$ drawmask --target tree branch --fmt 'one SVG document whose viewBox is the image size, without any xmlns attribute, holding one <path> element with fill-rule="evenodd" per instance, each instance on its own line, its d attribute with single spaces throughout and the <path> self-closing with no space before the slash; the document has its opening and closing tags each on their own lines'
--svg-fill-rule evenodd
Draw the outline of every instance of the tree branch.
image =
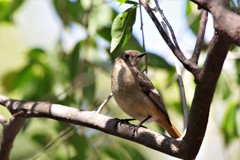
<svg viewBox="0 0 240 160">
<path fill-rule="evenodd" d="M 148 4 L 146 0 L 141 0 L 141 3 L 147 12 L 157 28 L 162 37 L 172 51 L 179 61 L 183 64 L 185 68 L 193 74 L 196 79 L 200 70 L 197 65 L 196 65 L 186 58 L 180 49 L 174 45 L 174 44 L 171 40 L 167 33 L 165 32 L 163 28 L 159 22 L 157 18 Z"/>
<path fill-rule="evenodd" d="M 12 148 L 15 138 L 19 132 L 23 125 L 25 121 L 25 119 L 23 118 L 13 118 L 10 122 L 10 123 L 4 126 L 3 129 L 3 135 L 1 143 L 0 152 L 0 158 L 2 160 L 8 160 L 9 158 L 10 152 Z"/>
<path fill-rule="evenodd" d="M 233 38 L 229 32 L 231 30 L 223 30 L 226 29 L 220 25 L 227 23 L 222 21 L 228 17 L 222 14 L 227 10 L 225 2 L 217 0 L 211 0 L 207 1 L 203 0 L 195 0 L 194 2 L 199 4 L 199 6 L 207 10 L 211 11 L 214 17 L 215 34 L 211 42 L 210 48 L 205 62 L 202 70 L 196 70 L 197 74 L 192 70 L 194 65 L 187 60 L 180 50 L 177 50 L 174 45 L 169 38 L 165 35 L 166 33 L 162 31 L 162 28 L 157 19 L 153 13 L 145 0 L 141 0 L 142 4 L 155 24 L 163 38 L 175 55 L 184 66 L 187 69 L 194 74 L 198 81 L 195 92 L 189 116 L 189 121 L 186 134 L 183 139 L 180 149 L 180 153 L 184 154 L 184 159 L 195 159 L 198 153 L 202 143 L 206 131 L 208 120 L 210 108 L 213 97 L 218 79 L 220 75 L 222 67 L 230 46 L 231 42 L 239 42 L 240 38 Z M 228 10 L 227 12 L 233 19 L 237 20 L 237 15 Z M 240 35 L 235 33 L 236 37 Z M 196 50 L 195 55 L 198 54 Z M 229 22 L 228 24 L 233 24 Z M 237 30 L 239 34 L 240 32 Z"/>
<path fill-rule="evenodd" d="M 170 31 L 172 39 L 173 39 L 173 42 L 175 46 L 178 50 L 181 50 L 176 39 L 175 33 L 174 32 L 170 24 L 164 14 L 162 9 L 161 9 L 159 4 L 158 1 L 159 0 L 154 0 L 157 8 L 160 14 L 160 15 Z"/>
<path fill-rule="evenodd" d="M 143 26 L 143 22 L 142 11 L 142 7 L 143 6 L 139 5 L 140 17 L 140 27 L 142 39 L 142 44 L 143 52 L 146 52 L 145 44 L 145 40 Z M 145 62 L 145 66 L 142 72 L 146 71 L 147 74 L 148 70 L 148 55 L 146 55 L 144 56 Z M 140 0 L 138 0 L 138 1 L 140 5 Z"/>
<path fill-rule="evenodd" d="M 189 121 L 186 134 L 184 138 L 182 143 L 183 147 L 179 149 L 187 150 L 189 152 L 183 152 L 187 155 L 183 156 L 187 159 L 194 159 L 196 156 L 199 150 L 206 132 L 210 108 L 211 104 L 214 94 L 217 82 L 220 75 L 223 64 L 228 52 L 231 42 L 227 36 L 219 34 L 215 34 L 211 42 L 207 58 L 205 62 L 202 70 L 200 73 L 199 80 L 197 84 L 189 116 Z"/>
<path fill-rule="evenodd" d="M 208 11 L 207 5 L 207 1 L 209 0 L 190 0 L 199 6 L 198 7 L 198 8 L 202 8 Z"/>
<path fill-rule="evenodd" d="M 208 11 L 213 15 L 214 21 L 214 28 L 219 32 L 225 33 L 225 34 L 229 36 L 230 40 L 237 45 L 240 46 L 240 24 L 238 23 L 231 23 L 234 22 L 239 22 L 240 20 L 240 16 L 230 10 L 228 5 L 228 1 L 222 0 L 190 0 L 193 2 L 197 4 L 202 8 Z"/>
<path fill-rule="evenodd" d="M 208 12 L 204 10 L 202 10 L 201 18 L 200 22 L 200 26 L 199 27 L 197 39 L 194 51 L 192 56 L 190 60 L 191 61 L 197 65 L 198 63 L 199 56 L 201 52 L 202 47 L 202 43 L 204 39 L 205 32 L 208 16 Z"/>
<path fill-rule="evenodd" d="M 79 111 L 78 109 L 60 105 L 56 104 L 52 104 L 47 102 L 35 102 L 15 100 L 2 96 L 0 96 L 0 104 L 6 106 L 9 111 L 13 114 L 17 115 L 19 117 L 23 117 L 27 118 L 34 117 L 42 117 L 49 118 L 74 124 L 79 125 L 85 126 L 91 128 L 113 135 L 135 142 L 146 146 L 153 149 L 167 154 L 172 156 L 181 158 L 183 153 L 178 152 L 179 146 L 181 141 L 179 141 L 169 137 L 161 135 L 148 129 L 144 128 L 139 128 L 138 133 L 132 138 L 133 133 L 131 129 L 131 124 L 118 124 L 117 129 L 114 129 L 116 124 L 120 121 L 117 119 L 93 112 L 87 111 Z"/>
</svg>

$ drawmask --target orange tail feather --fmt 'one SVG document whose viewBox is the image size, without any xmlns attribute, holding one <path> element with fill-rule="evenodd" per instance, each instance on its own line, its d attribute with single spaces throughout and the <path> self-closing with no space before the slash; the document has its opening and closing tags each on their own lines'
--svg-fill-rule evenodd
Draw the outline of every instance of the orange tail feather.
<svg viewBox="0 0 240 160">
<path fill-rule="evenodd" d="M 165 130 L 166 128 L 166 130 L 170 135 L 171 137 L 176 139 L 181 137 L 181 134 L 180 133 L 173 124 L 169 124 L 168 122 L 163 123 L 162 121 L 157 121 Z"/>
</svg>

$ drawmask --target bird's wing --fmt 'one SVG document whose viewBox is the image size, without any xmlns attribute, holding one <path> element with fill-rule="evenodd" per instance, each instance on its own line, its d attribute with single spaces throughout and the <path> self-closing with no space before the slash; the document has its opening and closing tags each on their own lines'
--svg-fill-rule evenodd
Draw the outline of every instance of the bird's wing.
<svg viewBox="0 0 240 160">
<path fill-rule="evenodd" d="M 160 108 L 161 110 L 165 115 L 169 122 L 170 123 L 171 123 L 165 106 L 161 97 L 159 93 L 152 83 L 145 74 L 141 72 L 137 72 L 138 82 L 139 80 L 140 87 L 144 93 L 148 96 L 149 96 L 153 103 L 155 103 L 158 108 L 159 106 L 159 110 Z"/>
</svg>

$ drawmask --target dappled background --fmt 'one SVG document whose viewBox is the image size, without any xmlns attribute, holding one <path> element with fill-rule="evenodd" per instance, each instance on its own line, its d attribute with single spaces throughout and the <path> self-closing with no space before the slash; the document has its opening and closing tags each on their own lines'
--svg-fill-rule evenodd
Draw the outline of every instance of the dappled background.
<svg viewBox="0 0 240 160">
<path fill-rule="evenodd" d="M 87 110 L 95 110 L 110 93 L 110 82 L 113 59 L 123 50 L 132 49 L 143 51 L 142 45 L 139 14 L 138 10 L 133 30 L 133 35 L 122 49 L 112 54 L 110 53 L 111 27 L 114 18 L 121 12 L 132 6 L 132 4 L 121 4 L 114 1 L 96 0 L 85 1 L 77 0 L 25 0 L 18 0 L 14 1 L 2 0 L 0 4 L 0 93 L 12 98 L 39 101 L 47 101 Z M 137 144 L 111 136 L 95 130 L 47 119 L 36 119 L 29 119 L 15 141 L 11 154 L 11 159 L 111 159 L 157 159 L 176 159 L 171 157 Z M 222 160 L 229 159 L 236 160 L 240 155 L 239 130 L 240 126 L 239 113 L 239 90 L 240 72 L 239 48 L 232 47 L 231 52 L 226 60 L 217 88 L 212 105 L 207 132 L 197 159 L 217 159 Z M 148 75 L 156 87 L 160 90 L 166 104 L 170 117 L 179 130 L 183 131 L 183 120 L 178 86 L 176 80 L 174 61 L 171 51 L 163 41 L 152 22 L 144 12 L 143 16 L 146 49 L 149 53 L 149 70 Z M 192 55 L 198 30 L 200 15 L 196 5 L 186 1 L 171 0 L 173 1 L 161 0 L 160 4 L 173 28 L 182 50 L 187 55 Z M 183 76 L 186 92 L 188 105 L 190 106 L 195 86 L 192 75 L 183 70 Z M 130 118 L 120 110 L 112 98 L 101 113 L 114 117 L 125 118 Z M 210 15 L 200 62 L 201 63 L 214 31 Z M 157 124 L 147 124 L 148 128 L 158 132 L 164 132 Z M 7 111 L 1 107 L 0 114 L 6 117 L 11 117 Z"/>
</svg>

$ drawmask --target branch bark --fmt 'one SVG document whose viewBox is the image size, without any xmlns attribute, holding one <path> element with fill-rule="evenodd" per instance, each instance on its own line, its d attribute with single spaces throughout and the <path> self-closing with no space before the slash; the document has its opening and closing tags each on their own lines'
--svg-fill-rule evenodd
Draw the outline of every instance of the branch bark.
<svg viewBox="0 0 240 160">
<path fill-rule="evenodd" d="M 198 153 L 202 143 L 206 131 L 208 120 L 210 108 L 213 97 L 218 79 L 220 75 L 223 64 L 228 52 L 231 42 L 239 45 L 240 37 L 239 31 L 240 27 L 239 23 L 236 25 L 232 26 L 233 31 L 226 26 L 233 24 L 228 20 L 228 25 L 225 25 L 227 18 L 231 17 L 231 21 L 239 21 L 239 16 L 232 12 L 228 10 L 227 6 L 226 1 L 214 0 L 192 0 L 196 3 L 201 7 L 209 11 L 213 14 L 214 20 L 215 34 L 211 42 L 207 57 L 203 67 L 197 74 L 190 67 L 195 66 L 187 61 L 182 53 L 177 53 L 180 51 L 172 48 L 172 44 L 165 40 L 168 45 L 172 50 L 175 55 L 189 71 L 193 73 L 197 81 L 197 84 L 189 116 L 189 121 L 186 134 L 183 138 L 179 151 L 184 154 L 184 159 L 195 159 Z M 157 22 L 157 20 L 155 16 L 149 8 L 148 3 L 144 0 L 141 1 L 141 2 L 150 16 L 164 39 L 165 39 L 165 35 L 161 33 L 161 26 Z M 227 14 L 226 16 L 225 11 Z"/>
<path fill-rule="evenodd" d="M 182 158 L 182 153 L 178 152 L 180 143 L 181 141 L 176 140 L 170 137 L 164 136 L 145 128 L 139 128 L 138 133 L 132 138 L 133 133 L 131 129 L 131 124 L 118 124 L 117 129 L 114 129 L 116 124 L 119 122 L 118 119 L 110 117 L 91 111 L 81 111 L 75 108 L 70 107 L 57 104 L 53 104 L 46 102 L 35 102 L 16 100 L 10 99 L 4 96 L 0 96 L 0 104 L 6 106 L 9 111 L 13 114 L 17 115 L 17 119 L 21 118 L 42 117 L 49 118 L 74 124 L 84 126 L 95 129 L 99 130 L 108 134 L 123 138 L 143 145 L 153 149 L 167 154 L 176 157 Z M 0 157 L 2 157 L 1 153 Z"/>
<path fill-rule="evenodd" d="M 198 4 L 199 7 L 211 12 L 212 15 L 214 20 L 214 27 L 218 32 L 222 32 L 222 34 L 228 35 L 230 40 L 235 44 L 239 46 L 240 46 L 240 24 L 238 23 L 232 23 L 235 22 L 240 22 L 240 16 L 233 12 L 229 9 L 228 1 L 224 0 L 190 0 L 193 2 L 197 4 Z"/>
<path fill-rule="evenodd" d="M 0 159 L 3 160 L 8 160 L 9 158 L 10 152 L 12 148 L 15 138 L 19 132 L 23 125 L 25 121 L 25 118 L 13 118 L 8 125 L 4 125 L 3 130 L 3 135 L 1 143 L 0 152 Z"/>
<path fill-rule="evenodd" d="M 221 72 L 223 64 L 228 52 L 231 42 L 227 36 L 219 34 L 215 34 L 211 42 L 210 47 L 207 58 L 205 62 L 202 70 L 200 73 L 199 81 L 198 81 L 195 92 L 189 116 L 189 121 L 187 129 L 186 135 L 183 139 L 183 147 L 179 150 L 183 149 L 189 151 L 185 153 L 185 159 L 194 159 L 198 153 L 202 143 L 206 131 L 208 120 L 211 103 L 213 98 L 217 82 Z"/>
<path fill-rule="evenodd" d="M 216 86 L 223 64 L 228 52 L 231 43 L 240 44 L 240 24 L 231 22 L 239 22 L 240 20 L 239 16 L 229 10 L 228 9 L 225 1 L 217 0 L 192 0 L 201 7 L 211 12 L 214 18 L 215 34 L 211 42 L 207 57 L 203 67 L 198 74 L 198 81 L 191 107 L 189 117 L 189 121 L 186 134 L 182 140 L 176 140 L 159 134 L 144 128 L 140 128 L 134 138 L 132 138 L 131 124 L 124 124 L 118 125 L 116 131 L 114 128 L 118 121 L 119 120 L 103 115 L 95 113 L 97 112 L 81 111 L 70 107 L 44 102 L 34 102 L 13 100 L 3 96 L 0 96 L 0 104 L 6 106 L 11 113 L 15 115 L 15 119 L 16 121 L 23 117 L 27 118 L 34 117 L 44 117 L 67 122 L 96 129 L 109 134 L 116 136 L 144 145 L 148 147 L 179 158 L 186 159 L 194 159 L 198 153 L 202 143 L 206 131 L 210 108 Z M 141 2 L 159 30 L 165 40 L 170 46 L 174 46 L 174 45 L 160 26 L 154 14 L 151 10 L 146 1 L 141 0 Z M 185 56 L 173 47 L 170 47 L 178 59 L 183 63 L 186 68 L 193 67 L 189 60 L 186 60 Z M 2 145 L 1 151 L 6 146 Z"/>
<path fill-rule="evenodd" d="M 198 32 L 197 40 L 195 46 L 194 51 L 190 60 L 191 61 L 197 65 L 198 63 L 199 56 L 201 52 L 202 48 L 202 43 L 204 40 L 205 31 L 208 17 L 208 12 L 204 10 L 202 10 L 200 24 Z"/>
<path fill-rule="evenodd" d="M 164 30 L 157 18 L 148 4 L 149 3 L 145 0 L 141 0 L 141 3 L 142 5 L 145 9 L 154 23 L 159 32 L 166 43 L 172 51 L 173 53 L 177 58 L 183 65 L 183 66 L 195 76 L 195 78 L 198 78 L 198 74 L 200 71 L 200 70 L 197 65 L 191 62 L 190 60 L 186 59 L 186 58 L 179 47 L 174 45 L 174 44 L 171 40 L 167 33 Z M 172 32 L 171 33 L 172 35 Z"/>
</svg>

